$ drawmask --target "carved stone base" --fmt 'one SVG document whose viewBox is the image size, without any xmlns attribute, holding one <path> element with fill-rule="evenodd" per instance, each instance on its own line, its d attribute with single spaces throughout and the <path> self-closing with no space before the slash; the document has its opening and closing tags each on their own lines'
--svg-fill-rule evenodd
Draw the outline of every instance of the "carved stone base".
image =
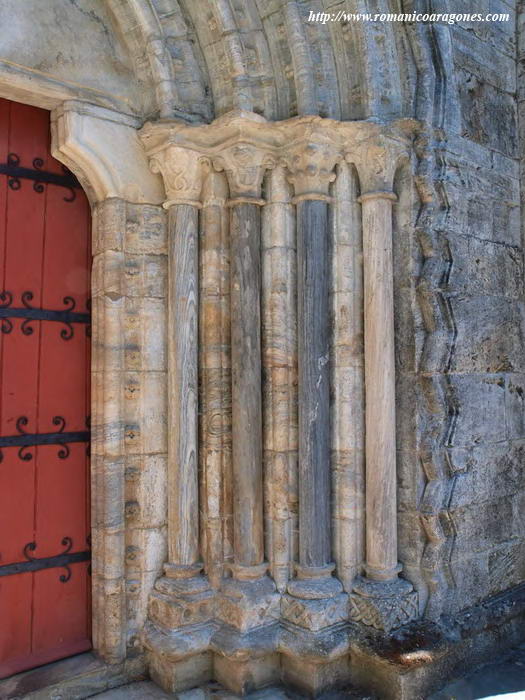
<svg viewBox="0 0 525 700">
<path fill-rule="evenodd" d="M 214 668 L 215 678 L 232 692 L 243 694 L 272 683 L 278 682 L 280 677 L 279 657 L 276 651 L 278 636 L 278 624 L 280 608 L 280 596 L 277 592 L 274 582 L 266 575 L 267 565 L 256 567 L 232 567 L 233 578 L 224 580 L 216 602 L 216 619 L 220 626 L 212 638 L 211 647 L 216 652 L 214 656 Z"/>
<path fill-rule="evenodd" d="M 347 684 L 350 680 L 348 656 L 349 641 L 348 628 L 348 595 L 344 593 L 340 581 L 332 576 L 334 565 L 325 567 L 313 568 L 296 567 L 296 577 L 288 585 L 288 593 L 282 597 L 281 608 L 282 629 L 279 647 L 282 654 L 281 664 L 283 682 L 306 692 L 309 696 L 316 697 L 319 692 Z"/>
<path fill-rule="evenodd" d="M 418 617 L 418 595 L 409 582 L 404 579 L 398 578 L 391 581 L 376 581 L 360 577 L 355 581 L 350 599 L 350 619 L 363 624 L 388 633 L 392 630 L 404 625 Z"/>
<path fill-rule="evenodd" d="M 243 634 L 231 626 L 222 625 L 213 636 L 211 642 L 211 649 L 215 652 L 214 659 L 214 670 L 216 679 L 233 692 L 243 694 L 272 683 L 278 683 L 280 679 L 280 666 L 277 651 L 279 636 L 279 625 L 277 623 L 256 628 Z"/>
<path fill-rule="evenodd" d="M 148 610 L 148 617 L 156 624 L 168 630 L 172 630 L 182 626 L 194 624 L 200 624 L 209 620 L 213 617 L 213 608 L 214 592 L 210 589 L 207 579 L 201 576 L 185 579 L 172 578 L 165 576 L 157 581 L 154 590 L 150 596 Z"/>
<path fill-rule="evenodd" d="M 304 567 L 296 566 L 296 576 L 288 585 L 288 594 L 283 596 L 281 604 L 281 618 L 290 623 L 314 632 L 347 621 L 348 615 L 348 596 L 343 591 L 342 585 L 339 580 L 331 575 L 334 568 L 332 564 L 325 567 Z"/>
<path fill-rule="evenodd" d="M 174 692 L 206 682 L 213 677 L 213 662 L 209 647 L 211 637 L 216 628 L 212 621 L 213 615 L 214 592 L 210 589 L 207 579 L 200 574 L 200 566 L 181 567 L 168 564 L 164 566 L 166 575 L 157 580 L 149 599 L 147 620 L 144 633 L 144 645 L 147 651 L 148 668 L 152 679 L 169 692 Z"/>
<path fill-rule="evenodd" d="M 330 598 L 314 599 L 307 600 L 288 595 L 284 595 L 281 602 L 281 614 L 283 619 L 290 623 L 311 631 L 319 631 L 324 628 L 347 621 L 348 617 L 348 595 L 341 593 Z"/>
<path fill-rule="evenodd" d="M 264 575 L 252 580 L 235 578 L 225 579 L 217 598 L 216 605 L 216 617 L 217 621 L 233 627 L 241 633 L 245 633 L 252 629 L 274 623 L 279 619 L 280 607 L 280 597 L 272 580 L 268 576 Z"/>
</svg>

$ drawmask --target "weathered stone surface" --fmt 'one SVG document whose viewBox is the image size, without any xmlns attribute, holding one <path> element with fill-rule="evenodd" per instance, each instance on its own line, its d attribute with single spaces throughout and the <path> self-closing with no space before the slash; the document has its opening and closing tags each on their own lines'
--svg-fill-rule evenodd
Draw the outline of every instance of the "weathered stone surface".
<svg viewBox="0 0 525 700">
<path fill-rule="evenodd" d="M 172 693 L 217 675 L 237 693 L 281 677 L 310 693 L 321 692 L 348 675 L 388 697 L 415 698 L 473 654 L 479 660 L 520 631 L 519 605 L 508 603 L 514 619 L 504 618 L 486 598 L 520 584 L 525 574 L 523 470 L 525 330 L 522 224 L 525 14 L 516 3 L 498 0 L 489 10 L 509 12 L 509 21 L 443 24 L 315 21 L 316 3 L 290 0 L 177 3 L 173 0 L 88 0 L 4 1 L 0 17 L 9 28 L 0 51 L 0 95 L 53 109 L 53 152 L 79 176 L 94 205 L 92 432 L 93 641 L 97 654 L 118 666 L 121 682 L 131 670 L 118 665 L 147 647 L 151 675 Z M 256 582 L 266 564 L 278 590 L 308 590 L 293 568 L 305 542 L 337 567 L 328 587 L 351 591 L 356 575 L 395 576 L 398 558 L 415 589 L 387 603 L 361 595 L 353 602 L 385 629 L 396 605 L 449 626 L 465 642 L 402 652 L 387 650 L 382 658 L 358 645 L 348 657 L 349 632 L 362 640 L 363 626 L 349 624 L 344 594 L 306 599 L 281 600 L 269 575 Z M 173 599 L 181 579 L 159 579 L 169 543 L 210 578 L 195 576 L 203 590 Z M 191 233 L 170 249 L 160 174 L 147 171 L 146 155 L 161 169 L 167 198 L 193 208 Z M 168 290 L 178 273 L 181 308 L 193 286 L 192 318 L 174 317 Z M 175 383 L 172 350 L 191 330 L 191 360 L 183 353 Z M 305 445 L 320 424 L 317 459 L 305 460 Z M 154 120 L 141 134 L 162 132 L 164 143 L 138 139 L 137 130 L 148 119 Z M 184 413 L 177 433 L 166 415 L 169 401 Z M 457 626 L 445 616 L 483 602 Z M 314 232 L 306 249 L 297 246 L 297 209 L 300 231 Z M 70 683 L 64 690 L 75 696 L 101 686 Z M 316 292 L 298 259 L 324 279 Z M 149 595 L 162 603 L 150 613 L 158 628 L 145 620 Z M 169 168 L 160 168 L 158 147 L 171 149 Z M 329 0 L 329 12 L 348 11 L 343 2 Z M 322 381 L 303 392 L 309 372 Z M 181 263 L 191 247 L 191 276 Z M 466 0 L 459 0 L 455 12 L 473 11 Z M 207 176 L 202 193 L 196 173 Z M 376 253 L 383 267 L 369 264 Z M 230 567 L 236 579 L 222 579 Z"/>
<path fill-rule="evenodd" d="M 299 598 L 289 595 L 283 595 L 281 602 L 281 615 L 284 620 L 290 623 L 304 628 L 313 632 L 319 631 L 325 627 L 337 624 L 346 621 L 348 617 L 347 604 L 348 606 L 348 597 L 344 594 L 340 594 L 335 596 L 318 599 L 312 599 L 308 600 Z"/>
<path fill-rule="evenodd" d="M 280 595 L 276 592 L 274 583 L 269 577 L 265 576 L 253 581 L 249 580 L 223 579 L 222 587 L 217 599 L 216 616 L 218 620 L 225 624 L 235 627 L 239 632 L 244 633 L 251 629 L 275 622 L 279 617 L 279 609 Z"/>
</svg>

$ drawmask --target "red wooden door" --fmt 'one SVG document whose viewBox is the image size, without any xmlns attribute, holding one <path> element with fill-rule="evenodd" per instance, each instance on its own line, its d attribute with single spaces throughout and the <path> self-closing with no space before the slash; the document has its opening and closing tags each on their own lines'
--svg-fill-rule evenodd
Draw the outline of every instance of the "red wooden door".
<svg viewBox="0 0 525 700">
<path fill-rule="evenodd" d="M 72 175 L 50 155 L 49 112 L 0 99 L 0 678 L 37 666 L 90 648 L 89 503 L 89 334 L 90 218 L 88 201 Z"/>
</svg>

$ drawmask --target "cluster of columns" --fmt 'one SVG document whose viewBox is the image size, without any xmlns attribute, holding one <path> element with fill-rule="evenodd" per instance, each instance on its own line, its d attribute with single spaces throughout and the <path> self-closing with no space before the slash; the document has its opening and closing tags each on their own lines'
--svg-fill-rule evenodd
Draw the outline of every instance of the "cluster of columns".
<svg viewBox="0 0 525 700">
<path fill-rule="evenodd" d="M 396 494 L 392 230 L 393 180 L 396 169 L 408 151 L 403 132 L 364 122 L 342 123 L 309 116 L 271 124 L 256 114 L 234 113 L 209 125 L 189 126 L 179 122 L 161 122 L 144 126 L 141 136 L 153 170 L 164 177 L 169 215 L 168 434 L 168 522 L 169 560 L 150 600 L 150 620 L 154 628 L 183 633 L 170 636 L 172 651 L 187 650 L 189 636 L 201 651 L 234 645 L 231 637 L 267 629 L 282 619 L 290 627 L 313 633 L 350 619 L 388 631 L 416 616 L 417 598 L 409 582 L 398 577 Z M 337 162 L 355 166 L 361 187 L 364 295 L 366 430 L 366 558 L 362 577 L 357 577 L 352 591 L 344 592 L 332 559 L 332 489 L 330 424 L 330 210 Z M 263 404 L 261 315 L 266 318 L 264 285 L 261 275 L 261 210 L 278 190 L 282 199 L 270 222 L 284 228 L 283 237 L 292 237 L 290 207 L 294 208 L 297 285 L 289 300 L 290 324 L 297 324 L 298 463 L 284 461 L 284 470 L 297 469 L 299 530 L 298 562 L 280 521 L 273 523 L 271 514 L 288 508 L 287 503 L 274 503 L 265 523 L 272 529 L 272 540 L 282 543 L 275 563 L 265 560 L 264 500 L 265 484 L 275 473 L 263 473 Z M 231 436 L 226 429 L 215 449 L 223 458 L 209 470 L 209 484 L 199 485 L 199 455 L 209 448 L 199 440 L 199 355 L 199 340 L 210 347 L 220 378 L 217 389 L 231 399 Z M 205 321 L 213 330 L 199 330 L 199 226 L 210 225 L 209 217 L 218 217 L 223 259 L 217 279 L 201 265 L 201 278 L 213 279 L 229 300 L 229 313 L 213 313 Z M 221 538 L 219 492 L 227 479 L 226 466 L 230 470 L 234 556 L 210 557 L 202 539 Z M 284 643 L 271 636 L 267 652 L 295 653 L 290 633 Z M 267 201 L 262 190 L 263 178 L 271 171 Z M 286 499 L 286 489 L 275 489 L 275 499 Z M 217 199 L 203 194 L 203 190 L 223 193 Z M 291 200 L 286 195 L 285 179 L 292 185 Z M 214 339 L 222 348 L 213 354 Z M 208 479 L 206 467 L 200 477 Z"/>
</svg>

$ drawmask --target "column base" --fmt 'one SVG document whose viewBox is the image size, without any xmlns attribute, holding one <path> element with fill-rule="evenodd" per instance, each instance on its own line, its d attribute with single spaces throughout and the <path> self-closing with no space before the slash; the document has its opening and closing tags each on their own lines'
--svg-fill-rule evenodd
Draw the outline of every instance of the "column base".
<svg viewBox="0 0 525 700">
<path fill-rule="evenodd" d="M 418 604 L 418 594 L 407 580 L 399 578 L 395 578 L 389 581 L 379 581 L 360 577 L 355 581 L 350 598 L 350 619 L 387 633 L 416 619 L 419 615 Z"/>
<path fill-rule="evenodd" d="M 281 603 L 281 617 L 283 624 L 279 648 L 282 654 L 281 664 L 284 682 L 301 690 L 311 697 L 315 697 L 325 690 L 347 684 L 350 679 L 348 653 L 349 645 L 348 624 L 348 595 L 344 593 L 341 582 L 332 576 L 334 565 L 323 567 L 296 567 L 296 578 L 290 582 Z"/>
<path fill-rule="evenodd" d="M 287 589 L 287 594 L 283 595 L 281 603 L 281 615 L 282 619 L 292 624 L 314 632 L 319 631 L 324 628 L 347 621 L 348 617 L 348 596 L 344 593 L 341 582 L 331 575 L 335 567 L 333 564 L 325 567 L 296 567 L 296 578 L 289 582 Z"/>
<path fill-rule="evenodd" d="M 200 574 L 201 566 L 178 566 L 171 564 L 165 564 L 165 575 L 156 581 L 154 589 L 150 595 L 148 607 L 148 619 L 145 626 L 144 641 L 149 671 L 152 679 L 168 692 L 175 692 L 207 682 L 213 677 L 213 662 L 212 655 L 209 651 L 210 640 L 216 628 L 212 621 L 213 617 L 213 606 L 215 594 L 210 588 L 206 577 Z"/>
<path fill-rule="evenodd" d="M 201 567 L 177 567 L 168 563 L 165 567 L 165 575 L 156 581 L 154 589 L 150 596 L 148 608 L 148 618 L 156 625 L 167 630 L 174 630 L 183 626 L 203 623 L 213 618 L 213 603 L 215 595 L 209 585 L 207 578 L 199 574 Z"/>
<path fill-rule="evenodd" d="M 266 575 L 266 565 L 262 567 L 232 567 L 235 578 L 225 579 L 218 594 L 215 613 L 217 621 L 231 627 L 235 628 L 239 633 L 243 634 L 253 629 L 278 622 L 280 610 L 280 596 L 277 592 L 274 582 Z"/>
<path fill-rule="evenodd" d="M 157 654 L 146 654 L 150 679 L 168 693 L 176 693 L 205 684 L 213 679 L 213 661 L 212 656 L 208 651 L 181 660 L 173 661 Z"/>
<path fill-rule="evenodd" d="M 267 564 L 249 567 L 235 565 L 231 566 L 233 577 L 224 580 L 217 599 L 216 610 L 216 620 L 220 625 L 213 637 L 211 645 L 214 652 L 214 670 L 216 679 L 232 692 L 244 694 L 269 684 L 279 682 L 280 670 L 279 658 L 276 650 L 279 626 L 280 598 L 273 581 L 266 575 Z"/>
</svg>

